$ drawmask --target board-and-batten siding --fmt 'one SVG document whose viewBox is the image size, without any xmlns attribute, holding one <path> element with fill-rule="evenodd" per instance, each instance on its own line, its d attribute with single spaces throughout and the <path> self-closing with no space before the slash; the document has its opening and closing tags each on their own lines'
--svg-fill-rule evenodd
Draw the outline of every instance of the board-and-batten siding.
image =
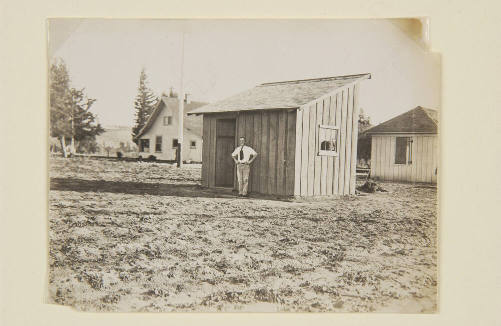
<svg viewBox="0 0 501 326">
<path fill-rule="evenodd" d="M 290 196 L 294 195 L 294 177 L 296 138 L 296 110 L 260 110 L 235 113 L 219 114 L 204 114 L 204 129 L 202 180 L 202 185 L 208 187 L 215 187 L 215 177 L 216 119 L 236 119 L 235 147 L 237 145 L 238 137 L 245 136 L 247 145 L 255 149 L 258 155 L 251 168 L 248 191 L 273 195 Z M 234 188 L 236 189 L 238 183 L 234 174 Z"/>
<path fill-rule="evenodd" d="M 357 153 L 358 125 L 358 108 L 357 99 L 358 85 L 353 85 L 329 96 L 324 97 L 314 102 L 304 106 L 297 112 L 296 139 L 296 157 L 294 191 L 295 196 L 344 195 L 355 194 L 356 165 L 356 154 L 352 157 L 352 153 Z M 338 147 L 338 156 L 318 156 L 318 128 L 320 124 L 334 125 L 339 127 L 337 143 Z"/>
<path fill-rule="evenodd" d="M 257 111 L 239 112 L 237 119 L 237 137 L 245 137 L 247 145 L 255 149 L 258 154 L 256 159 L 251 166 L 249 185 L 249 191 L 265 194 L 284 196 L 289 196 L 294 195 L 294 175 L 295 159 L 296 137 L 296 110 L 263 110 Z"/>
<path fill-rule="evenodd" d="M 372 135 L 371 163 L 371 176 L 382 180 L 393 181 L 416 182 L 436 183 L 437 179 L 438 159 L 438 137 L 435 135 L 423 135 L 400 134 L 396 135 Z M 396 137 L 412 137 L 412 164 L 395 164 Z"/>
</svg>

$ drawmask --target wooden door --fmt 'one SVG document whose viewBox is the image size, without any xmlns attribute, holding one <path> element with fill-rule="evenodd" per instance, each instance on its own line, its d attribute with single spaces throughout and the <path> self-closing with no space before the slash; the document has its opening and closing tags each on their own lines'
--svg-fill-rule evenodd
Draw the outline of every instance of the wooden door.
<svg viewBox="0 0 501 326">
<path fill-rule="evenodd" d="M 216 150 L 215 173 L 215 185 L 219 187 L 233 187 L 234 173 L 234 162 L 231 155 L 236 146 L 235 139 L 236 119 L 218 119 L 216 122 Z"/>
</svg>

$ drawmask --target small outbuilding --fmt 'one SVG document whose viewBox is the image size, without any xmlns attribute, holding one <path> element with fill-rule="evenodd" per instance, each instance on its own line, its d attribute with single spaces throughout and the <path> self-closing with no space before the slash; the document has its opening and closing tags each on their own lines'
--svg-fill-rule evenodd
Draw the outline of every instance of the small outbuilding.
<svg viewBox="0 0 501 326">
<path fill-rule="evenodd" d="M 145 159 L 152 155 L 161 160 L 176 160 L 179 134 L 179 103 L 177 97 L 162 96 L 144 127 L 140 130 L 136 138 L 139 149 L 138 155 Z M 184 109 L 183 132 L 182 156 L 183 161 L 201 162 L 202 158 L 202 121 L 201 117 L 191 116 L 185 114 L 208 103 L 190 101 L 185 97 Z"/>
<path fill-rule="evenodd" d="M 411 110 L 367 130 L 366 134 L 371 137 L 371 177 L 380 180 L 414 182 L 436 183 L 437 179 L 439 158 L 438 153 L 438 114 L 436 110 L 419 106 Z"/>
<path fill-rule="evenodd" d="M 319 196 L 355 194 L 356 162 L 358 127 L 358 98 L 361 81 L 371 78 L 370 74 L 351 75 L 312 79 L 265 83 L 221 101 L 204 106 L 187 113 L 192 114 L 203 115 L 203 136 L 202 181 L 203 185 L 210 188 L 222 187 L 236 188 L 237 184 L 235 168 L 231 155 L 236 146 L 239 137 L 245 137 L 247 144 L 255 149 L 259 155 L 250 168 L 249 192 L 281 196 Z"/>
</svg>

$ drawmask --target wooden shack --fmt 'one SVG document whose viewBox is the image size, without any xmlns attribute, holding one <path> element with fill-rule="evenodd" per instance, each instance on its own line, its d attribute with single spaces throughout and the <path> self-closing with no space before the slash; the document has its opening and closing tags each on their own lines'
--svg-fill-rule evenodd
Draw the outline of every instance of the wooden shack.
<svg viewBox="0 0 501 326">
<path fill-rule="evenodd" d="M 393 181 L 416 182 L 436 183 L 438 172 L 438 114 L 436 110 L 425 108 L 419 106 L 411 110 L 367 130 L 366 134 L 371 137 L 371 177 L 381 180 Z"/>
<path fill-rule="evenodd" d="M 202 184 L 210 188 L 221 187 L 236 188 L 237 183 L 234 163 L 231 156 L 239 137 L 245 137 L 247 144 L 260 153 L 250 168 L 249 192 L 280 196 L 319 196 L 355 194 L 356 160 L 358 128 L 358 96 L 361 81 L 370 78 L 370 74 L 353 75 L 301 80 L 265 83 L 221 101 L 203 106 L 187 114 L 203 114 L 203 133 Z"/>
</svg>

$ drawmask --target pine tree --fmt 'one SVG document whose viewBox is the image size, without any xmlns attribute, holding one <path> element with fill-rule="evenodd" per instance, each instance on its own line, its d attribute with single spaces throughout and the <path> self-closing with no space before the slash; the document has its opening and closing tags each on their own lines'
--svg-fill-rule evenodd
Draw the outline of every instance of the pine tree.
<svg viewBox="0 0 501 326">
<path fill-rule="evenodd" d="M 144 126 L 151 115 L 159 99 L 154 95 L 153 91 L 149 88 L 147 84 L 148 82 L 146 73 L 144 68 L 143 68 L 140 75 L 138 91 L 134 104 L 135 112 L 135 124 L 132 130 L 132 139 L 137 145 L 137 141 L 136 137 Z"/>
<path fill-rule="evenodd" d="M 50 90 L 49 94 L 50 108 L 50 133 L 52 137 L 56 137 L 60 142 L 64 157 L 67 157 L 66 148 L 66 138 L 71 135 L 71 129 L 68 120 L 69 88 L 70 78 L 65 63 L 61 60 L 57 60 L 50 66 L 49 84 Z"/>
<path fill-rule="evenodd" d="M 372 126 L 371 123 L 370 118 L 369 116 L 365 114 L 364 110 L 361 108 L 360 110 L 358 122 L 358 128 L 359 133 L 362 133 L 368 129 Z"/>
<path fill-rule="evenodd" d="M 87 98 L 83 89 L 80 90 L 70 87 L 70 79 L 67 67 L 63 60 L 56 60 L 50 67 L 49 85 L 50 93 L 50 135 L 59 139 L 62 149 L 64 157 L 67 157 L 66 144 L 68 140 L 71 145 L 71 153 L 75 152 L 75 143 L 78 142 L 81 149 L 92 149 L 95 144 L 95 136 L 105 131 L 95 120 L 96 116 L 89 111 L 92 104 L 97 100 Z"/>
</svg>

